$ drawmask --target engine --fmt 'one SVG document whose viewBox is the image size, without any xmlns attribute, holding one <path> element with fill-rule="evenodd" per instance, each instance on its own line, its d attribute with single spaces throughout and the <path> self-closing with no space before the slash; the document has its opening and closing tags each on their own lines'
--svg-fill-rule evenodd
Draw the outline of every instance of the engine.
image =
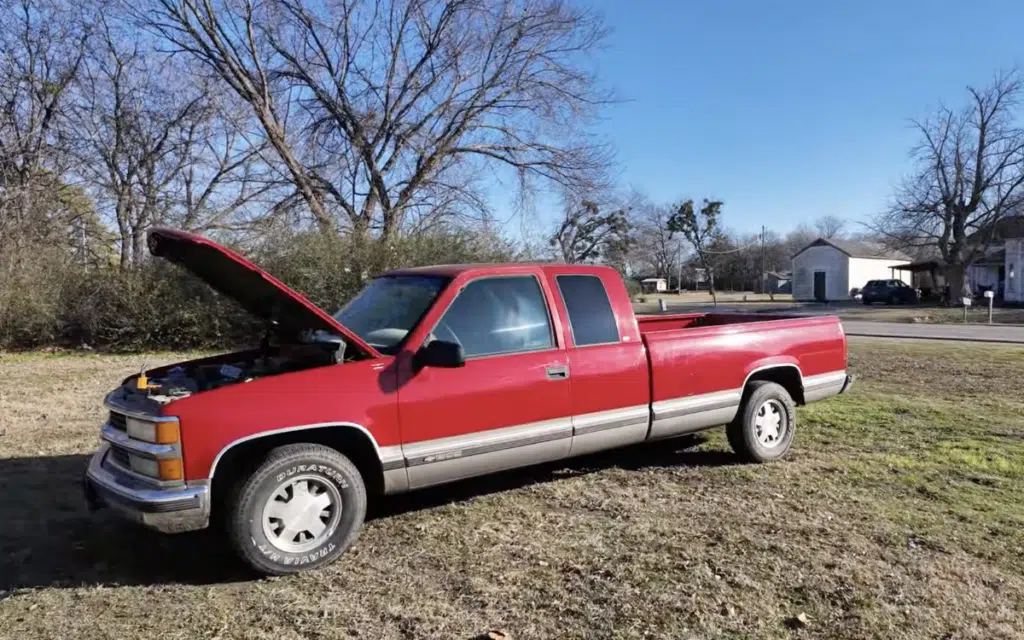
<svg viewBox="0 0 1024 640">
<path fill-rule="evenodd" d="M 344 344 L 336 341 L 311 341 L 298 344 L 288 344 L 271 347 L 265 346 L 257 351 L 244 352 L 238 354 L 176 365 L 167 368 L 155 370 L 152 377 L 134 376 L 125 381 L 124 387 L 144 392 L 153 401 L 163 404 L 198 393 L 213 390 L 224 386 L 249 382 L 259 378 L 340 363 L 344 358 Z"/>
</svg>

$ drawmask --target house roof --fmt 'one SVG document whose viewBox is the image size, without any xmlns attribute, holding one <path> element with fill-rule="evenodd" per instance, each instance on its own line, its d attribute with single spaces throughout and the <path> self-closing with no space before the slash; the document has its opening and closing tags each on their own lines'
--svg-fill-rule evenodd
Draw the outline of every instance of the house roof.
<svg viewBox="0 0 1024 640">
<path fill-rule="evenodd" d="M 1024 215 L 1019 215 L 1015 216 L 1007 216 L 997 221 L 994 225 L 992 237 L 992 243 L 998 243 L 1013 238 L 1024 238 Z M 979 241 L 984 242 L 981 230 L 971 234 L 967 237 L 967 242 L 973 244 Z"/>
<path fill-rule="evenodd" d="M 791 279 L 792 274 L 788 271 L 780 271 L 782 272 L 774 271 L 768 271 L 766 274 L 767 276 L 782 280 L 786 280 Z"/>
<path fill-rule="evenodd" d="M 921 260 L 901 265 L 897 265 L 892 268 L 898 270 L 916 272 L 924 272 L 934 270 L 940 270 L 945 269 L 946 265 L 945 261 L 939 258 L 928 260 Z"/>
<path fill-rule="evenodd" d="M 910 260 L 909 256 L 897 250 L 887 248 L 882 245 L 870 242 L 858 240 L 819 238 L 793 255 L 794 258 L 812 247 L 821 246 L 829 246 L 836 249 L 852 258 Z"/>
</svg>

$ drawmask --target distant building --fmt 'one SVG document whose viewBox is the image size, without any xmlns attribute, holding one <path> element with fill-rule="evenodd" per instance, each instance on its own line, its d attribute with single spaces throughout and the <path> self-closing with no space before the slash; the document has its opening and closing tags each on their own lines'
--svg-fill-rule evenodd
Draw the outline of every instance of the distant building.
<svg viewBox="0 0 1024 640">
<path fill-rule="evenodd" d="M 770 271 L 765 274 L 766 283 L 765 284 L 765 291 L 775 293 L 791 293 L 792 283 L 791 285 L 792 276 L 791 272 L 780 272 Z"/>
<path fill-rule="evenodd" d="M 974 261 L 967 269 L 968 285 L 972 293 L 978 294 L 985 290 L 993 290 L 997 297 L 1007 302 L 1017 303 L 1024 302 L 1024 284 L 1020 273 L 1021 265 L 1024 260 L 1024 216 L 1010 216 L 1001 219 L 995 224 L 988 248 L 984 255 Z M 968 244 L 983 242 L 980 232 L 967 237 Z"/>
<path fill-rule="evenodd" d="M 640 281 L 642 293 L 655 293 L 668 291 L 667 280 L 664 278 L 647 278 Z"/>
<path fill-rule="evenodd" d="M 894 267 L 904 264 L 910 259 L 900 252 L 885 249 L 879 245 L 862 241 L 819 238 L 795 254 L 792 259 L 792 294 L 796 300 L 809 301 L 837 301 L 850 299 L 852 289 L 862 289 L 869 280 L 886 279 L 902 279 L 910 285 L 910 275 L 894 271 Z"/>
<path fill-rule="evenodd" d="M 1024 263 L 1024 216 L 1011 216 L 998 220 L 990 237 L 986 238 L 981 232 L 972 233 L 967 239 L 968 245 L 977 247 L 987 243 L 989 248 L 981 255 L 975 258 L 966 270 L 967 285 L 972 294 L 979 295 L 986 290 L 993 290 L 998 300 L 1013 303 L 1024 303 L 1024 278 L 1021 273 L 1021 268 Z M 948 283 L 946 262 L 938 257 L 897 265 L 897 272 L 912 278 L 914 287 L 921 289 L 924 297 L 941 298 Z M 959 293 L 953 293 L 954 298 L 959 297 Z"/>
</svg>

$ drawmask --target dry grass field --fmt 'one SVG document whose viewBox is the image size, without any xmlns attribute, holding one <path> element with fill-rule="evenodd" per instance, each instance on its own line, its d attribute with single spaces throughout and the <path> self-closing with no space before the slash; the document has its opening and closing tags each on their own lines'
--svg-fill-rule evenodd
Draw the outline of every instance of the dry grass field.
<svg viewBox="0 0 1024 640">
<path fill-rule="evenodd" d="M 141 356 L 0 354 L 0 638 L 274 638 L 447 638 L 467 640 L 496 628 L 515 638 L 1024 638 L 1024 348 L 851 340 L 851 366 L 859 380 L 850 394 L 800 410 L 800 428 L 789 459 L 762 467 L 736 464 L 720 433 L 678 442 L 664 442 L 470 482 L 386 501 L 377 507 L 352 551 L 327 570 L 295 577 L 258 580 L 243 572 L 210 535 L 163 537 L 85 511 L 78 483 L 104 414 L 99 399 L 124 376 L 138 370 Z M 182 358 L 183 353 L 146 356 L 149 365 Z"/>
<path fill-rule="evenodd" d="M 840 312 L 841 316 L 851 319 L 887 322 L 903 322 L 937 324 L 958 324 L 964 322 L 964 308 L 912 307 L 886 307 L 858 305 Z M 1024 325 L 1024 308 L 1014 307 L 998 307 L 993 310 L 992 324 Z M 988 324 L 988 307 L 979 306 L 968 309 L 967 324 Z"/>
</svg>

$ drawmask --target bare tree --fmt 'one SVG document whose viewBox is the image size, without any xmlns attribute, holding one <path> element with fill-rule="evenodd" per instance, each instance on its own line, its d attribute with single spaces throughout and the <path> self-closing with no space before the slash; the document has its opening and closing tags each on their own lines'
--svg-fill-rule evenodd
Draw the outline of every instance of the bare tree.
<svg viewBox="0 0 1024 640">
<path fill-rule="evenodd" d="M 668 229 L 673 232 L 679 232 L 693 248 L 702 267 L 708 275 L 710 291 L 713 299 L 713 304 L 717 307 L 717 297 L 714 284 L 714 259 L 716 252 L 716 245 L 723 237 L 720 228 L 720 215 L 723 202 L 704 199 L 700 209 L 696 209 L 692 200 L 686 200 L 677 206 L 668 223 Z"/>
<path fill-rule="evenodd" d="M 67 103 L 78 79 L 87 39 L 87 29 L 67 5 L 47 0 L 22 0 L 4 4 L 0 10 L 0 242 L 17 248 L 26 242 L 43 243 L 53 242 L 55 233 L 62 237 L 77 221 L 66 217 L 60 212 L 83 211 L 80 207 L 65 208 L 60 202 L 66 184 L 62 181 L 68 158 L 66 143 L 67 129 L 65 115 Z"/>
<path fill-rule="evenodd" d="M 549 244 L 557 250 L 560 258 L 568 264 L 592 262 L 601 259 L 606 260 L 620 258 L 626 254 L 630 245 L 629 224 L 626 209 L 616 208 L 610 211 L 602 209 L 600 204 L 592 200 L 573 201 L 570 197 L 565 207 L 565 216 L 549 240 Z"/>
<path fill-rule="evenodd" d="M 802 223 L 785 235 L 783 243 L 790 258 L 820 237 L 818 233 L 806 223 Z"/>
<path fill-rule="evenodd" d="M 987 251 L 1000 220 L 1018 210 L 1024 198 L 1024 131 L 1016 118 L 1022 87 L 1020 74 L 1014 73 L 999 75 L 987 88 L 968 87 L 970 99 L 967 106 L 958 110 L 942 107 L 932 119 L 914 123 L 922 140 L 911 152 L 918 167 L 897 192 L 892 207 L 874 220 L 873 227 L 891 241 L 908 248 L 933 247 L 947 264 L 947 276 L 953 296 L 970 295 L 965 268 Z"/>
<path fill-rule="evenodd" d="M 266 161 L 268 146 L 265 139 L 247 133 L 250 124 L 248 114 L 230 96 L 211 89 L 205 108 L 190 119 L 180 131 L 177 145 L 178 151 L 186 160 L 170 191 L 168 218 L 176 227 L 201 232 L 217 229 L 246 230 L 261 225 L 267 218 L 286 208 L 293 198 L 281 190 L 284 184 L 278 167 Z"/>
<path fill-rule="evenodd" d="M 827 215 L 819 218 L 814 221 L 814 228 L 820 237 L 826 239 L 831 239 L 843 236 L 847 226 L 847 221 L 836 216 L 831 215 Z"/>
<path fill-rule="evenodd" d="M 484 167 L 507 168 L 527 188 L 536 178 L 584 190 L 610 159 L 605 150 L 580 133 L 582 125 L 602 101 L 591 74 L 579 64 L 602 40 L 605 30 L 595 14 L 558 0 L 348 0 L 327 3 L 308 0 L 241 0 L 153 0 L 139 15 L 157 35 L 198 60 L 249 104 L 297 190 L 322 231 L 332 231 L 344 224 L 361 237 L 375 228 L 385 240 L 395 236 L 409 216 L 485 206 L 474 178 Z"/>
<path fill-rule="evenodd" d="M 634 244 L 631 250 L 632 261 L 639 265 L 645 275 L 669 279 L 677 277 L 681 259 L 683 240 L 668 229 L 668 223 L 672 212 L 668 206 L 657 204 L 644 199 L 630 211 L 630 222 L 633 229 Z"/>
<path fill-rule="evenodd" d="M 76 172 L 108 214 L 118 232 L 122 268 L 144 257 L 145 229 L 164 222 L 199 231 L 228 226 L 228 217 L 273 186 L 273 182 L 256 166 L 262 146 L 244 139 L 238 124 L 225 117 L 214 91 L 204 84 L 185 80 L 188 69 L 146 47 L 118 24 L 101 17 L 92 45 L 83 65 L 84 84 L 74 110 L 76 151 L 81 161 Z"/>
</svg>

